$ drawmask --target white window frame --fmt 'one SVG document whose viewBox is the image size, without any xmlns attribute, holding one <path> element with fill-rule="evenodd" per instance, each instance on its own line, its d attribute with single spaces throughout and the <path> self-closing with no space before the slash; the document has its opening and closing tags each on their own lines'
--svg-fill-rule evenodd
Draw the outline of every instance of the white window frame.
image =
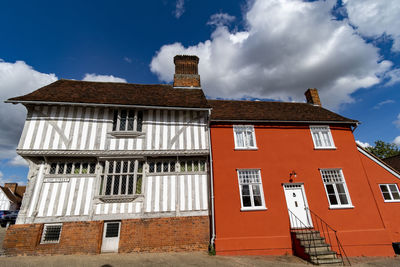
<svg viewBox="0 0 400 267">
<path fill-rule="evenodd" d="M 312 139 L 314 144 L 314 149 L 336 149 L 333 138 L 331 132 L 330 127 L 326 125 L 313 125 L 315 126 L 310 126 L 310 130 Z M 327 144 L 324 140 L 323 132 L 325 131 L 327 134 L 331 145 L 327 145 Z M 318 135 L 319 140 L 321 143 L 321 145 L 318 144 L 318 140 L 316 140 L 315 134 Z"/>
<path fill-rule="evenodd" d="M 382 194 L 382 196 L 384 200 L 384 202 L 400 202 L 400 199 L 394 199 L 392 192 L 389 187 L 390 185 L 394 185 L 396 187 L 397 191 L 397 192 L 400 196 L 400 192 L 397 184 L 393 183 L 389 184 L 379 184 L 379 188 Z M 385 198 L 382 191 L 381 186 L 386 186 L 388 190 L 388 192 L 390 195 L 391 199 L 389 200 L 385 199 Z"/>
<path fill-rule="evenodd" d="M 60 242 L 62 231 L 62 223 L 54 223 L 52 224 L 44 224 L 40 244 L 56 244 Z M 50 226 L 61 226 L 58 240 L 56 241 L 45 241 L 45 235 L 47 230 L 48 229 L 46 228 Z"/>
<path fill-rule="evenodd" d="M 247 211 L 262 210 L 266 210 L 265 199 L 263 189 L 262 179 L 260 171 L 260 169 L 237 169 L 237 174 L 239 190 L 240 193 L 241 211 Z M 251 185 L 256 184 L 258 184 L 260 189 L 260 193 L 262 204 L 261 206 L 254 206 L 254 199 L 252 187 L 250 190 L 249 188 L 250 194 L 250 198 L 252 206 L 250 207 L 244 207 L 243 203 L 242 192 L 242 185 L 240 177 L 240 173 L 245 171 L 256 171 L 261 182 L 257 183 L 244 183 L 247 184 Z"/>
<path fill-rule="evenodd" d="M 131 109 L 114 109 L 113 114 L 113 125 L 112 132 L 116 133 L 120 132 L 125 133 L 137 132 L 139 133 L 143 132 L 143 122 L 144 114 L 143 110 Z M 121 115 L 122 111 L 126 111 L 126 118 L 125 125 L 124 129 L 120 129 L 121 123 Z M 132 130 L 128 129 L 129 119 L 130 118 L 132 118 L 133 122 Z M 140 127 L 138 127 L 138 120 L 139 116 L 138 115 L 140 111 L 141 113 L 141 120 Z M 132 113 L 133 111 L 133 117 L 129 117 L 129 114 Z"/>
<path fill-rule="evenodd" d="M 254 125 L 233 125 L 233 131 L 235 147 L 236 150 L 255 150 L 257 149 L 257 145 L 256 141 Z M 238 140 L 236 134 L 237 130 L 238 132 L 239 130 L 243 132 L 243 142 L 244 146 L 239 146 L 238 144 Z M 245 135 L 246 135 L 246 130 L 251 130 L 251 136 L 253 140 L 253 146 L 247 144 L 247 139 Z"/>
<path fill-rule="evenodd" d="M 339 209 L 354 208 L 354 207 L 351 200 L 345 179 L 342 169 L 338 168 L 329 169 L 320 169 L 319 168 L 321 177 L 329 205 L 330 210 L 331 209 Z M 326 182 L 325 183 L 323 173 L 326 171 L 332 171 L 340 173 L 341 179 L 344 181 L 340 182 Z M 340 202 L 339 193 L 338 193 L 336 184 L 343 184 L 344 190 L 348 203 L 349 204 L 341 204 Z M 332 205 L 330 201 L 328 191 L 326 187 L 326 185 L 334 185 L 333 187 L 335 196 L 337 200 L 338 204 Z"/>
</svg>

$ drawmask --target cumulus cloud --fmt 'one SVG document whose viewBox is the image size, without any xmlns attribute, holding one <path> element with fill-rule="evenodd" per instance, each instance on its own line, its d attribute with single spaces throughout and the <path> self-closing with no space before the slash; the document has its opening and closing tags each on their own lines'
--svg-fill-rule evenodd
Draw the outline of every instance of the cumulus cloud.
<svg viewBox="0 0 400 267">
<path fill-rule="evenodd" d="M 364 148 L 368 147 L 372 147 L 371 146 L 368 142 L 364 142 L 357 140 L 356 139 L 356 143 L 362 147 Z"/>
<path fill-rule="evenodd" d="M 400 69 L 394 69 L 390 71 L 388 71 L 385 75 L 385 77 L 389 79 L 387 83 L 384 85 L 389 86 L 391 86 L 399 82 L 400 82 Z"/>
<path fill-rule="evenodd" d="M 25 159 L 18 155 L 17 155 L 12 158 L 12 159 L 8 161 L 8 164 L 14 166 L 28 166 L 28 162 Z"/>
<path fill-rule="evenodd" d="M 24 62 L 22 61 L 16 61 L 15 63 L 7 62 L 0 60 L 0 141 L 0 159 L 16 157 L 15 149 L 21 134 L 26 115 L 26 109 L 21 105 L 15 105 L 3 103 L 9 98 L 26 94 L 34 90 L 57 80 L 56 74 L 49 74 L 38 72 Z"/>
<path fill-rule="evenodd" d="M 393 143 L 400 147 L 400 136 L 397 136 L 393 141 Z"/>
<path fill-rule="evenodd" d="M 92 73 L 93 74 L 86 73 L 83 79 L 83 81 L 87 81 L 104 82 L 113 82 L 126 83 L 127 81 L 123 78 L 116 77 L 112 75 L 100 75 Z"/>
<path fill-rule="evenodd" d="M 202 81 L 202 86 L 208 96 L 227 98 L 264 98 L 288 101 L 303 101 L 306 88 L 318 88 L 324 106 L 335 109 L 343 103 L 350 103 L 355 100 L 350 95 L 361 88 L 367 88 L 381 82 L 381 78 L 392 66 L 391 61 L 381 60 L 378 49 L 358 35 L 347 20 L 337 21 L 332 13 L 336 0 L 305 2 L 299 0 L 255 0 L 244 15 L 245 31 L 231 31 L 222 24 L 217 25 L 210 38 L 193 46 L 185 47 L 180 43 L 167 44 L 161 47 L 156 53 L 150 65 L 151 71 L 155 73 L 161 81 L 171 82 L 174 71 L 172 57 L 178 54 L 194 54 L 200 57 L 199 70 Z"/>
<path fill-rule="evenodd" d="M 400 128 L 400 113 L 399 113 L 396 120 L 392 122 L 397 126 L 395 127 Z"/>
<path fill-rule="evenodd" d="M 391 104 L 395 103 L 395 101 L 391 99 L 387 99 L 389 100 L 385 100 L 380 102 L 373 107 L 373 109 L 379 109 L 384 105 Z"/>
<path fill-rule="evenodd" d="M 393 39 L 392 51 L 400 51 L 400 21 L 399 17 L 400 11 L 400 2 L 397 0 L 342 0 L 347 10 L 348 17 L 351 23 L 356 26 L 360 34 L 368 37 L 377 38 L 383 35 L 387 35 Z"/>
<path fill-rule="evenodd" d="M 175 9 L 174 13 L 176 18 L 180 18 L 183 14 L 185 12 L 184 5 L 184 0 L 177 0 L 176 2 Z"/>
<path fill-rule="evenodd" d="M 223 26 L 228 24 L 235 20 L 235 17 L 230 15 L 226 13 L 219 13 L 212 15 L 207 23 L 208 25 Z"/>
</svg>

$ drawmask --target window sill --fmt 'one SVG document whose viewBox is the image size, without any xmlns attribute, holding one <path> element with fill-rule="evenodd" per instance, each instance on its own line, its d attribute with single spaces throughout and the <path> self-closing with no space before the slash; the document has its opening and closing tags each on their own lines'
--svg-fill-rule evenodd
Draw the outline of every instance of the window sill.
<svg viewBox="0 0 400 267">
<path fill-rule="evenodd" d="M 385 203 L 400 203 L 400 200 L 384 200 Z"/>
<path fill-rule="evenodd" d="M 237 151 L 244 150 L 258 150 L 258 147 L 250 147 L 246 148 L 236 148 L 233 150 L 239 150 Z"/>
<path fill-rule="evenodd" d="M 314 150 L 335 150 L 338 148 L 336 147 L 314 147 Z"/>
<path fill-rule="evenodd" d="M 267 208 L 265 207 L 251 207 L 249 208 L 241 208 L 241 211 L 260 211 L 267 210 Z"/>
<path fill-rule="evenodd" d="M 139 137 L 144 135 L 146 134 L 142 132 L 132 131 L 115 131 L 107 133 L 112 136 L 117 138 L 132 137 Z"/>
<path fill-rule="evenodd" d="M 131 202 L 140 197 L 144 195 L 138 194 L 134 194 L 136 195 L 115 195 L 99 196 L 97 197 L 101 202 L 106 203 L 122 203 Z"/>
<path fill-rule="evenodd" d="M 329 209 L 352 209 L 356 207 L 353 206 L 330 206 Z"/>
</svg>

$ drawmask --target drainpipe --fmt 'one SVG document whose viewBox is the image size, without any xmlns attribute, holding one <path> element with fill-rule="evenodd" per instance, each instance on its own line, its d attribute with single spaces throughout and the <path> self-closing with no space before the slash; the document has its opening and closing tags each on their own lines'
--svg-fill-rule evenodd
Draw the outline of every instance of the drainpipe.
<svg viewBox="0 0 400 267">
<path fill-rule="evenodd" d="M 213 162 L 212 158 L 211 139 L 211 126 L 210 128 L 211 120 L 211 109 L 209 109 L 208 120 L 208 135 L 209 145 L 210 165 L 210 179 L 211 207 L 211 213 L 212 221 L 211 219 L 212 227 L 212 234 L 210 243 L 214 248 L 215 250 L 214 242 L 215 244 L 215 236 L 216 238 L 215 231 L 215 222 L 214 203 L 214 197 L 213 178 Z"/>
</svg>

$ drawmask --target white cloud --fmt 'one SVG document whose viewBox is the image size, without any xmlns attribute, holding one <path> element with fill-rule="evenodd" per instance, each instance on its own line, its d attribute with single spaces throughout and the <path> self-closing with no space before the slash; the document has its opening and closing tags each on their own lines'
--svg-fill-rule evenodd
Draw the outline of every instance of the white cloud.
<svg viewBox="0 0 400 267">
<path fill-rule="evenodd" d="M 184 0 L 177 0 L 176 2 L 175 11 L 174 13 L 176 18 L 180 18 L 183 14 L 185 12 L 184 5 Z"/>
<path fill-rule="evenodd" d="M 400 113 L 399 113 L 396 120 L 392 122 L 397 126 L 395 127 L 400 128 Z"/>
<path fill-rule="evenodd" d="M 17 155 L 14 157 L 9 161 L 8 162 L 9 165 L 16 166 L 27 166 L 29 165 L 27 161 L 25 159 L 18 155 Z"/>
<path fill-rule="evenodd" d="M 385 78 L 387 78 L 389 79 L 387 83 L 384 85 L 389 86 L 391 86 L 399 82 L 400 82 L 400 69 L 394 69 L 390 71 L 389 71 L 385 74 Z"/>
<path fill-rule="evenodd" d="M 393 51 L 400 51 L 400 2 L 397 0 L 344 0 L 344 2 L 350 22 L 357 27 L 360 34 L 369 37 L 378 38 L 384 34 L 391 37 L 394 42 L 392 47 Z"/>
<path fill-rule="evenodd" d="M 194 54 L 200 57 L 199 70 L 202 81 L 202 86 L 208 96 L 213 97 L 242 98 L 265 98 L 288 101 L 304 101 L 304 91 L 308 88 L 318 88 L 324 107 L 336 108 L 343 103 L 350 103 L 355 100 L 350 95 L 361 88 L 367 88 L 381 82 L 381 77 L 393 64 L 389 61 L 381 61 L 377 48 L 363 40 L 345 20 L 339 21 L 332 16 L 332 9 L 337 2 L 333 0 L 325 1 L 304 2 L 300 0 L 255 0 L 245 15 L 246 31 L 230 31 L 226 26 L 218 25 L 209 39 L 194 46 L 185 47 L 180 43 L 164 45 L 154 56 L 150 65 L 152 72 L 156 73 L 161 81 L 170 82 L 174 74 L 173 57 L 178 54 Z"/>
<path fill-rule="evenodd" d="M 356 143 L 362 147 L 364 148 L 372 146 L 367 142 L 364 142 L 357 140 L 356 139 Z"/>
<path fill-rule="evenodd" d="M 93 74 L 86 73 L 83 79 L 83 81 L 87 81 L 104 82 L 113 82 L 126 83 L 127 81 L 123 78 L 116 77 L 112 75 L 100 75 L 92 73 Z"/>
<path fill-rule="evenodd" d="M 400 136 L 397 136 L 393 141 L 393 143 L 400 147 Z"/>
<path fill-rule="evenodd" d="M 387 99 L 389 100 L 385 100 L 380 102 L 373 107 L 373 109 L 379 109 L 384 105 L 391 104 L 395 103 L 395 101 L 391 99 Z"/>
<path fill-rule="evenodd" d="M 128 63 L 132 63 L 132 59 L 128 57 L 124 57 L 123 60 Z"/>
<path fill-rule="evenodd" d="M 21 134 L 26 115 L 26 109 L 21 105 L 6 104 L 4 101 L 12 97 L 23 95 L 57 80 L 56 74 L 49 74 L 38 72 L 21 60 L 14 63 L 6 62 L 4 60 L 0 60 L 0 141 L 0 159 L 11 158 L 16 155 L 15 153 L 15 149 Z"/>
<path fill-rule="evenodd" d="M 206 23 L 209 25 L 221 26 L 226 25 L 230 23 L 235 20 L 235 17 L 230 15 L 226 13 L 218 13 L 211 16 L 209 21 Z"/>
</svg>

